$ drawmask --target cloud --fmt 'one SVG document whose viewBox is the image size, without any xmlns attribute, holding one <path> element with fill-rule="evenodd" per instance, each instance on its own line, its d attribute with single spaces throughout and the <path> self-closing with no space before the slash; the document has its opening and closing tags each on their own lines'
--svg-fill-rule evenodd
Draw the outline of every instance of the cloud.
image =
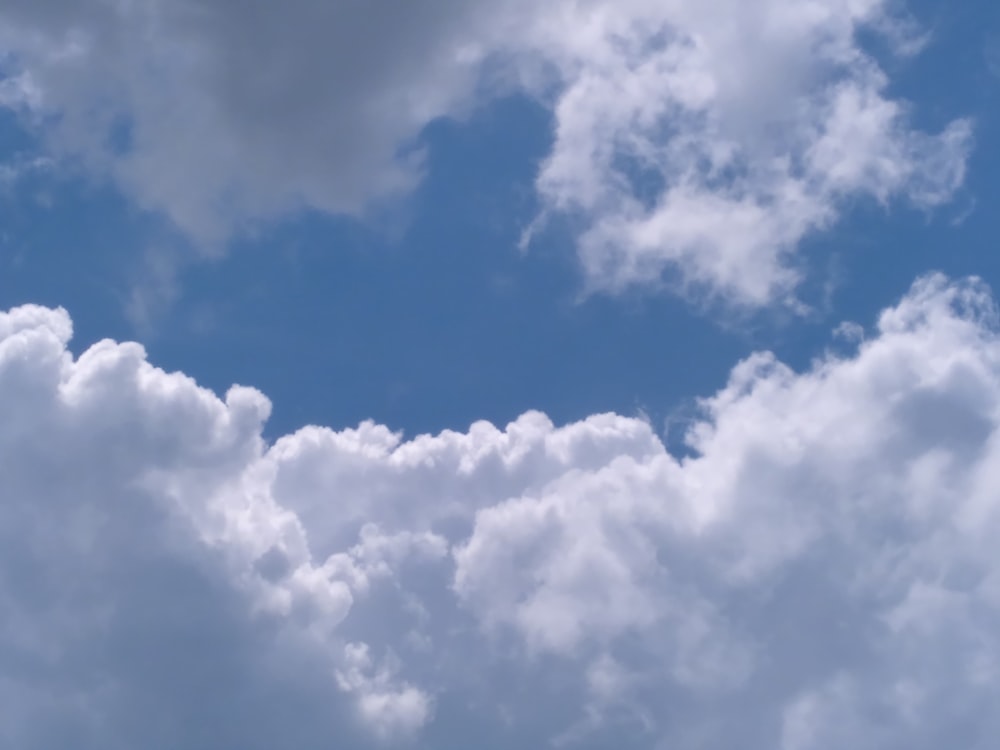
<svg viewBox="0 0 1000 750">
<path fill-rule="evenodd" d="M 68 351 L 72 325 L 65 311 L 23 306 L 0 316 L 0 690 L 4 746 L 42 750 L 58 747 L 244 748 L 396 745 L 460 747 L 481 736 L 484 746 L 637 744 L 680 747 L 891 748 L 985 747 L 1000 731 L 991 709 L 998 699 L 1000 598 L 994 540 L 1000 519 L 996 490 L 1000 445 L 1000 339 L 993 302 L 980 282 L 922 278 L 849 355 L 825 355 L 799 373 L 761 352 L 736 365 L 725 388 L 702 402 L 702 416 L 689 431 L 690 457 L 672 457 L 647 422 L 608 414 L 556 428 L 542 413 L 527 413 L 502 430 L 488 424 L 408 440 L 376 423 L 341 431 L 311 426 L 266 445 L 260 435 L 270 404 L 253 389 L 234 387 L 221 399 L 184 376 L 155 369 L 137 344 L 102 341 L 76 357 Z"/>
<path fill-rule="evenodd" d="M 268 2 L 122 2 L 91 0 L 83 4 L 59 2 L 6 2 L 0 9 L 4 30 L 0 44 L 6 50 L 11 74 L 4 87 L 4 102 L 39 120 L 55 152 L 81 160 L 85 167 L 113 176 L 141 206 L 165 212 L 182 230 L 208 242 L 218 242 L 244 223 L 310 207 L 333 212 L 355 213 L 368 203 L 411 188 L 420 170 L 414 139 L 432 118 L 459 112 L 468 96 L 480 56 L 476 40 L 483 32 L 483 13 L 467 3 L 441 1 L 421 6 L 390 0 L 373 9 L 366 4 L 301 1 L 280 8 Z"/>
<path fill-rule="evenodd" d="M 548 207 L 578 217 L 580 255 L 590 288 L 615 291 L 668 277 L 687 290 L 705 291 L 734 305 L 752 307 L 789 299 L 801 277 L 794 258 L 803 240 L 835 223 L 845 204 L 864 197 L 885 204 L 898 195 L 921 207 L 944 203 L 962 182 L 971 133 L 970 122 L 958 119 L 937 135 L 912 130 L 905 105 L 887 96 L 888 78 L 857 39 L 863 31 L 882 33 L 901 51 L 909 51 L 913 33 L 907 20 L 890 15 L 890 3 L 765 0 L 758 2 L 633 2 L 617 11 L 582 3 L 572 6 L 579 12 L 555 19 L 545 35 L 564 84 L 555 102 L 556 134 L 554 146 L 539 175 L 538 187 Z"/>
<path fill-rule="evenodd" d="M 54 152 L 114 180 L 142 207 L 166 214 L 181 230 L 210 245 L 223 243 L 232 232 L 306 208 L 353 215 L 404 194 L 418 182 L 423 161 L 419 134 L 438 117 L 459 117 L 499 96 L 526 92 L 553 112 L 553 145 L 536 181 L 544 215 L 566 218 L 575 235 L 589 289 L 611 291 L 668 280 L 684 290 L 706 290 L 734 305 L 755 306 L 790 300 L 801 274 L 796 256 L 802 240 L 833 225 L 844 207 L 860 198 L 887 203 L 899 196 L 922 208 L 941 204 L 962 183 L 971 137 L 971 123 L 958 119 L 934 135 L 912 129 L 905 104 L 891 97 L 888 77 L 858 40 L 862 32 L 880 34 L 900 55 L 913 54 L 923 39 L 888 0 L 716 0 L 700 3 L 641 0 L 562 0 L 535 4 L 524 0 L 344 3 L 303 0 L 289 4 L 184 1 L 9 2 L 0 5 L 0 48 L 6 50 L 8 76 L 0 90 L 0 100 L 36 124 Z"/>
</svg>

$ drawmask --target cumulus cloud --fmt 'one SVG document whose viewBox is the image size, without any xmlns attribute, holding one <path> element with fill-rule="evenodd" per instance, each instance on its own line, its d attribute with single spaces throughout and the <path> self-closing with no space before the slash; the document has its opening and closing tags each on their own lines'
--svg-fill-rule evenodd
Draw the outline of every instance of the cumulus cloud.
<svg viewBox="0 0 1000 750">
<path fill-rule="evenodd" d="M 862 32 L 882 35 L 899 54 L 913 54 L 920 38 L 890 0 L 710 0 L 585 0 L 466 2 L 270 2 L 6 0 L 0 4 L 0 46 L 7 54 L 0 100 L 39 126 L 53 152 L 116 180 L 141 206 L 167 214 L 184 232 L 216 244 L 247 223 L 307 208 L 352 214 L 411 189 L 421 173 L 420 132 L 436 118 L 459 116 L 496 97 L 520 91 L 531 95 L 553 112 L 553 144 L 536 180 L 544 217 L 565 216 L 575 234 L 588 288 L 613 291 L 666 279 L 749 307 L 789 298 L 799 279 L 795 254 L 803 238 L 834 224 L 844 204 L 863 197 L 885 203 L 900 196 L 923 208 L 945 201 L 962 181 L 971 125 L 958 119 L 938 134 L 913 130 L 904 103 L 891 97 L 885 72 L 857 39 Z"/>
<path fill-rule="evenodd" d="M 579 254 L 591 288 L 614 291 L 667 276 L 686 288 L 706 291 L 732 304 L 755 306 L 786 299 L 800 280 L 794 257 L 802 240 L 836 222 L 845 201 L 867 198 L 885 204 L 898 195 L 923 208 L 945 202 L 962 182 L 971 132 L 969 122 L 958 119 L 937 135 L 912 130 L 903 104 L 887 96 L 888 78 L 857 40 L 860 32 L 878 27 L 901 32 L 903 22 L 888 17 L 888 3 L 764 0 L 757 2 L 631 2 L 628 13 L 606 13 L 571 45 L 552 44 L 565 86 L 555 104 L 557 138 L 539 176 L 538 187 L 549 206 L 579 218 Z M 552 40 L 566 36 L 565 28 L 587 28 L 583 19 L 571 18 L 551 27 Z"/>
<path fill-rule="evenodd" d="M 993 707 L 1000 696 L 1000 571 L 993 546 L 1000 522 L 1000 335 L 991 296 L 980 283 L 931 276 L 885 313 L 850 356 L 829 354 L 797 373 L 763 352 L 736 365 L 725 388 L 702 401 L 702 416 L 688 434 L 692 456 L 674 458 L 645 421 L 606 414 L 557 428 L 540 413 L 528 413 L 501 430 L 489 424 L 409 440 L 375 423 L 341 431 L 311 426 L 267 445 L 260 435 L 270 404 L 253 389 L 235 387 L 221 399 L 186 377 L 153 368 L 137 344 L 101 342 L 76 357 L 68 351 L 72 325 L 65 311 L 25 306 L 0 315 L 0 692 L 0 740 L 16 748 L 247 748 L 394 745 L 441 747 L 533 745 L 606 746 L 606 742 L 691 748 L 767 747 L 805 749 L 988 747 L 1000 734 Z"/>
</svg>

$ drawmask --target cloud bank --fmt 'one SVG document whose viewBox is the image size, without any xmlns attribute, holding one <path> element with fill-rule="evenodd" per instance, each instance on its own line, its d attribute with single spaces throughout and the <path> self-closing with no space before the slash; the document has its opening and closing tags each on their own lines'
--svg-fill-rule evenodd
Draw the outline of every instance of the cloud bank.
<svg viewBox="0 0 1000 750">
<path fill-rule="evenodd" d="M 410 440 L 371 422 L 344 431 L 310 426 L 266 445 L 260 434 L 270 406 L 260 392 L 236 386 L 221 399 L 186 377 L 153 368 L 137 344 L 103 341 L 77 356 L 70 354 L 71 322 L 65 311 L 23 306 L 0 316 L 0 666 L 0 741 L 16 748 L 298 748 L 392 746 L 443 747 L 532 745 L 672 747 L 818 749 L 989 747 L 997 738 L 1000 596 L 995 540 L 1000 522 L 1000 338 L 993 301 L 980 283 L 930 276 L 884 313 L 855 351 L 827 354 L 799 373 L 761 352 L 734 366 L 728 385 L 702 402 L 703 416 L 687 436 L 694 455 L 676 459 L 646 422 L 607 413 L 557 428 L 541 413 L 527 413 L 501 430 L 487 423 Z"/>
<path fill-rule="evenodd" d="M 574 233 L 588 289 L 610 291 L 663 282 L 749 307 L 790 300 L 801 277 L 797 253 L 803 240 L 835 223 L 844 206 L 865 199 L 887 204 L 899 197 L 923 209 L 940 204 L 962 183 L 971 137 L 971 123 L 958 119 L 934 134 L 912 128 L 906 103 L 892 97 L 886 72 L 858 39 L 877 36 L 896 55 L 914 54 L 922 39 L 890 0 L 583 0 L 467 2 L 382 0 L 377 2 L 148 0 L 139 2 L 6 0 L 0 4 L 0 47 L 6 54 L 0 100 L 37 128 L 54 154 L 113 180 L 140 206 L 166 215 L 183 231 L 208 245 L 223 243 L 235 231 L 306 208 L 354 215 L 404 194 L 418 183 L 423 162 L 419 138 L 424 127 L 440 117 L 460 117 L 500 96 L 527 93 L 552 112 L 553 143 L 536 179 L 543 222 L 563 218 Z"/>
</svg>

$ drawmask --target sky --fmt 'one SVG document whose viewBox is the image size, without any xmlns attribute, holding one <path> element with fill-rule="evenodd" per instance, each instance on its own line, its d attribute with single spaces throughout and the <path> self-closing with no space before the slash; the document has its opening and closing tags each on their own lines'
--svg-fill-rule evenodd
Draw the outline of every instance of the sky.
<svg viewBox="0 0 1000 750">
<path fill-rule="evenodd" d="M 0 745 L 13 750 L 219 750 L 515 747 L 793 750 L 994 748 L 1000 740 L 1000 569 L 994 541 L 1000 530 L 1000 265 L 993 245 L 1000 231 L 1000 9 L 985 0 L 941 5 L 923 0 L 422 0 L 0 0 Z"/>
</svg>

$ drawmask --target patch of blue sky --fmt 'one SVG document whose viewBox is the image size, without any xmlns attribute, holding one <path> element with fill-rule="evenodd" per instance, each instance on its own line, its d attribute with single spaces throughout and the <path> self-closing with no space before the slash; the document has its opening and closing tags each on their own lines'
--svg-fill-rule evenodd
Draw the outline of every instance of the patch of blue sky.
<svg viewBox="0 0 1000 750">
<path fill-rule="evenodd" d="M 914 102 L 912 117 L 931 132 L 958 116 L 971 115 L 976 121 L 976 147 L 965 186 L 954 203 L 926 214 L 896 202 L 884 207 L 859 200 L 831 230 L 807 238 L 801 296 L 812 312 L 802 317 L 774 310 L 746 319 L 706 311 L 670 295 L 633 291 L 622 297 L 579 297 L 582 286 L 568 235 L 556 223 L 520 252 L 517 239 L 539 212 L 532 181 L 551 141 L 548 113 L 525 98 L 512 97 L 486 107 L 464 122 L 439 121 L 426 128 L 427 173 L 416 193 L 398 210 L 370 224 L 310 213 L 237 240 L 222 259 L 191 264 L 192 249 L 109 187 L 43 172 L 23 176 L 6 196 L 0 308 L 28 301 L 69 307 L 77 326 L 76 350 L 103 336 L 142 339 L 157 365 L 186 372 L 219 392 L 235 381 L 263 389 L 276 406 L 268 432 L 277 436 L 306 423 L 349 425 L 370 418 L 411 434 L 465 426 L 481 417 L 502 424 L 528 409 L 542 409 L 559 423 L 603 411 L 649 414 L 657 428 L 723 383 L 733 362 L 757 348 L 774 349 L 783 360 L 802 366 L 831 342 L 829 333 L 841 319 L 870 323 L 877 311 L 903 293 L 917 275 L 936 268 L 954 276 L 976 274 L 1000 288 L 1000 268 L 993 248 L 998 222 L 987 204 L 1000 176 L 995 119 L 997 80 L 988 65 L 991 26 L 966 9 L 938 10 L 927 2 L 914 11 L 934 32 L 924 53 L 892 64 L 893 93 Z M 11 161 L 32 150 L 31 140 L 7 116 L 0 132 L 1 151 Z"/>
<path fill-rule="evenodd" d="M 76 324 L 75 350 L 105 336 L 141 339 L 158 365 L 186 372 L 218 391 L 237 381 L 262 389 L 276 405 L 268 432 L 276 436 L 307 423 L 347 425 L 371 418 L 410 433 L 464 428 L 478 418 L 504 423 L 528 409 L 542 409 L 561 423 L 603 410 L 666 417 L 685 396 L 717 387 L 734 357 L 746 348 L 740 336 L 724 330 L 671 297 L 582 298 L 569 240 L 551 231 L 525 253 L 517 251 L 518 237 L 537 212 L 532 190 L 535 167 L 548 145 L 545 115 L 524 98 L 502 101 L 465 124 L 437 123 L 424 135 L 430 150 L 429 172 L 404 215 L 389 219 L 392 226 L 363 226 L 349 220 L 310 214 L 235 243 L 225 259 L 191 264 L 158 222 L 137 212 L 110 189 L 49 176 L 24 180 L 8 205 L 7 272 L 0 282 L 0 306 L 32 301 L 68 307 Z M 182 255 L 177 278 L 149 278 L 147 265 L 160 246 L 168 266 Z M 134 294 L 153 297 L 152 320 L 138 327 L 128 312 Z"/>
</svg>

